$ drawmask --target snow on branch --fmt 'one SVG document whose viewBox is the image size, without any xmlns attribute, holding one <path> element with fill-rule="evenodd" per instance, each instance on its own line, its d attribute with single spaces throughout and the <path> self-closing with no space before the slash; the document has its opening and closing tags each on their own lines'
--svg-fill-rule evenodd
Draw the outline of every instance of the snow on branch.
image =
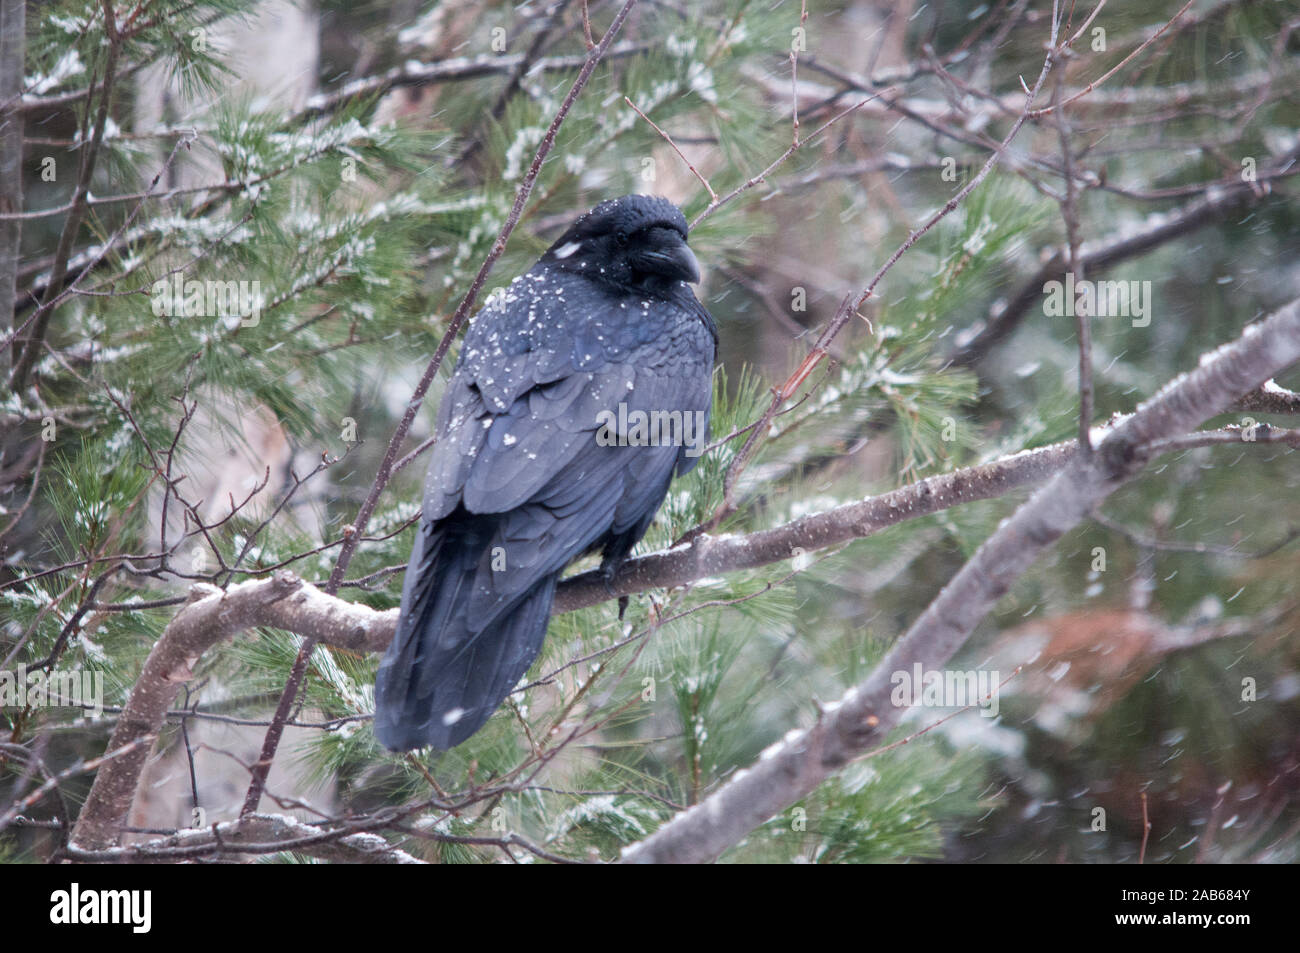
<svg viewBox="0 0 1300 953">
<path fill-rule="evenodd" d="M 553 611 L 566 612 L 646 589 L 684 584 L 709 575 L 760 566 L 875 533 L 888 527 L 965 502 L 996 497 L 1018 487 L 1040 482 L 1064 466 L 1076 451 L 1073 445 L 1063 443 L 1020 453 L 982 465 L 938 475 L 885 494 L 801 518 L 783 526 L 740 537 L 697 536 L 691 544 L 629 560 L 607 588 L 597 572 L 583 573 L 561 584 Z M 111 737 L 107 750 L 117 750 L 146 737 L 156 737 L 182 684 L 188 680 L 199 657 L 222 640 L 259 626 L 276 628 L 337 647 L 359 652 L 383 651 L 394 634 L 399 610 L 380 611 L 331 596 L 286 570 L 269 577 L 233 585 L 224 591 L 203 583 L 192 588 L 189 602 L 176 614 L 154 646 Z M 137 746 L 102 766 L 78 820 L 72 841 L 89 850 L 113 846 L 132 802 L 150 746 Z"/>
<path fill-rule="evenodd" d="M 892 673 L 911 670 L 915 664 L 931 670 L 945 665 L 1012 584 L 1046 549 L 1089 514 L 1096 505 L 1139 471 L 1153 453 L 1153 443 L 1184 434 L 1300 358 L 1300 301 L 1296 299 L 1262 322 L 1248 327 L 1238 340 L 1203 356 L 1198 368 L 1173 380 L 1134 413 L 1109 429 L 1093 454 L 1076 456 L 1063 470 L 999 526 L 867 678 L 821 712 L 815 724 L 804 730 L 795 730 L 699 804 L 673 818 L 650 837 L 624 850 L 623 862 L 658 863 L 699 863 L 712 861 L 770 817 L 812 792 L 831 774 L 880 745 L 906 708 L 891 703 Z"/>
<path fill-rule="evenodd" d="M 230 821 L 190 830 L 182 830 L 172 835 L 142 844 L 91 850 L 74 844 L 65 849 L 66 856 L 75 861 L 147 863 L 175 861 L 215 855 L 251 855 L 292 851 L 332 862 L 375 864 L 420 864 L 424 862 L 393 846 L 377 834 L 362 832 L 353 833 L 314 826 L 287 815 L 269 814 L 252 814 Z"/>
<path fill-rule="evenodd" d="M 349 81 L 337 90 L 318 94 L 310 98 L 304 109 L 289 122 L 301 122 L 335 111 L 351 100 L 384 94 L 392 89 L 470 80 L 491 74 L 512 73 L 523 65 L 536 72 L 579 70 L 588 60 L 587 54 L 546 57 L 529 64 L 524 54 L 503 55 L 494 53 L 468 57 L 451 58 L 433 62 L 408 61 L 382 73 Z M 649 44 L 627 42 L 613 45 L 604 54 L 604 59 L 628 57 L 647 51 Z"/>
<path fill-rule="evenodd" d="M 113 732 L 107 750 L 118 750 L 144 737 L 157 737 L 168 709 L 184 683 L 190 679 L 198 659 L 216 643 L 254 626 L 268 626 L 302 634 L 310 633 L 334 645 L 361 651 L 382 648 L 392 637 L 397 611 L 385 613 L 328 596 L 288 572 L 278 572 L 272 578 L 235 585 L 225 592 L 205 583 L 192 588 L 190 602 L 172 619 L 150 653 Z M 103 849 L 116 844 L 152 745 L 138 745 L 107 763 L 97 772 L 91 791 L 74 828 L 72 842 L 86 849 Z"/>
<path fill-rule="evenodd" d="M 193 586 L 188 603 L 175 615 L 154 647 L 115 728 L 107 750 L 122 752 L 102 765 L 77 823 L 73 842 L 88 850 L 104 850 L 114 845 L 130 808 L 152 741 L 142 747 L 141 739 L 156 739 L 174 699 L 201 656 L 218 643 L 256 626 L 275 628 L 356 652 L 383 652 L 395 632 L 398 609 L 381 611 L 327 594 L 285 569 L 270 577 L 239 583 L 224 590 L 205 584 Z M 742 536 L 696 536 L 691 543 L 630 559 L 608 585 L 598 571 L 584 572 L 561 582 L 552 612 L 559 614 L 646 590 L 684 585 L 705 577 L 762 566 L 871 535 L 898 524 L 968 502 L 996 498 L 1019 488 L 1038 484 L 1064 469 L 1077 455 L 1077 443 L 1070 441 L 1017 453 L 987 463 L 937 475 L 882 494 Z M 1257 435 L 1259 443 L 1294 442 L 1295 431 L 1267 430 Z M 1188 448 L 1187 441 L 1165 441 L 1158 449 L 1159 453 Z M 1241 434 L 1226 430 L 1211 433 L 1239 443 Z"/>
</svg>

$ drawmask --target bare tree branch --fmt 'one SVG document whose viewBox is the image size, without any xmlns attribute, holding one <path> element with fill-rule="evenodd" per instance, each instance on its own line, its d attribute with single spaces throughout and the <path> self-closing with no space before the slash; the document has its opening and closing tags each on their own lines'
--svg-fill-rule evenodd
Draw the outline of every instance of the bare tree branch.
<svg viewBox="0 0 1300 953">
<path fill-rule="evenodd" d="M 1142 228 L 1123 232 L 1100 241 L 1084 242 L 1079 249 L 1079 268 L 1090 273 L 1139 256 L 1181 236 L 1191 233 L 1233 211 L 1253 203 L 1268 193 L 1255 187 L 1260 183 L 1240 181 L 1228 187 L 1207 189 L 1204 195 L 1173 211 L 1152 216 Z M 986 322 L 959 337 L 959 344 L 951 359 L 960 366 L 978 363 L 999 343 L 1013 333 L 1033 306 L 1042 301 L 1046 282 L 1063 277 L 1065 263 L 1059 253 L 1042 265 L 1037 272 L 1004 300 L 995 303 Z M 1278 157 L 1259 177 L 1261 182 L 1300 173 L 1297 163 L 1300 151 L 1299 146 Z"/>
<path fill-rule="evenodd" d="M 753 568 L 874 534 L 899 523 L 968 502 L 999 497 L 1016 488 L 1040 483 L 1064 467 L 1074 456 L 1078 444 L 1058 443 L 987 463 L 937 475 L 876 496 L 809 515 L 784 525 L 741 536 L 696 535 L 678 547 L 629 559 L 607 584 L 597 569 L 564 580 L 556 592 L 554 612 L 565 612 L 654 588 L 673 587 L 715 574 Z"/>
</svg>

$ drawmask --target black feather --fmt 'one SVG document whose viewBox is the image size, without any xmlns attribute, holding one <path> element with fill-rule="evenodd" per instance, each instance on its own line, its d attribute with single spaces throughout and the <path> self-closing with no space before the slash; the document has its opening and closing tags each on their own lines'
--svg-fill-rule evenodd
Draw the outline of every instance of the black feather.
<svg viewBox="0 0 1300 953">
<path fill-rule="evenodd" d="M 631 196 L 603 203 L 575 222 L 532 268 L 486 304 L 470 326 L 439 412 L 420 525 L 405 579 L 399 627 L 377 673 L 374 731 L 389 749 L 450 748 L 464 741 L 484 724 L 536 658 L 544 638 L 556 584 L 566 565 L 587 552 L 600 551 L 611 569 L 627 555 L 649 527 L 674 475 L 694 466 L 706 433 L 717 330 L 686 282 L 699 279 L 681 210 L 662 198 Z M 636 420 L 636 412 L 691 415 L 693 442 L 610 441 L 610 417 Z"/>
</svg>

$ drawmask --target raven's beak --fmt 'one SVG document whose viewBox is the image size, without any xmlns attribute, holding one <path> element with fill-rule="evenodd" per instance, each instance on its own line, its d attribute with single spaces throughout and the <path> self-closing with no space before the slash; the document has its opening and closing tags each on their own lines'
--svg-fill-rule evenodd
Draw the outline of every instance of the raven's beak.
<svg viewBox="0 0 1300 953">
<path fill-rule="evenodd" d="M 699 283 L 702 278 L 698 261 L 689 246 L 684 242 L 672 249 L 669 254 L 669 258 L 677 268 L 677 276 L 682 280 L 695 284 Z"/>
<path fill-rule="evenodd" d="M 660 245 L 651 250 L 643 251 L 636 256 L 638 269 L 672 279 L 698 283 L 701 277 L 698 261 L 684 240 Z"/>
</svg>

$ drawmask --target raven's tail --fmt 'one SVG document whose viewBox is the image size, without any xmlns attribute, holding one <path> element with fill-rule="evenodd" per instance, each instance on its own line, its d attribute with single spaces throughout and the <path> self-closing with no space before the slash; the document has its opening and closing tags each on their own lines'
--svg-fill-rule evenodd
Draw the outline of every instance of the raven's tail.
<svg viewBox="0 0 1300 953">
<path fill-rule="evenodd" d="M 422 524 L 407 569 L 398 628 L 376 674 L 374 731 L 378 740 L 391 750 L 407 750 L 428 746 L 445 750 L 462 743 L 485 723 L 535 659 L 545 636 L 558 574 L 547 575 L 519 594 L 496 601 L 485 598 L 493 591 L 491 542 L 496 528 L 491 517 L 476 516 L 473 521 L 447 520 Z"/>
</svg>

